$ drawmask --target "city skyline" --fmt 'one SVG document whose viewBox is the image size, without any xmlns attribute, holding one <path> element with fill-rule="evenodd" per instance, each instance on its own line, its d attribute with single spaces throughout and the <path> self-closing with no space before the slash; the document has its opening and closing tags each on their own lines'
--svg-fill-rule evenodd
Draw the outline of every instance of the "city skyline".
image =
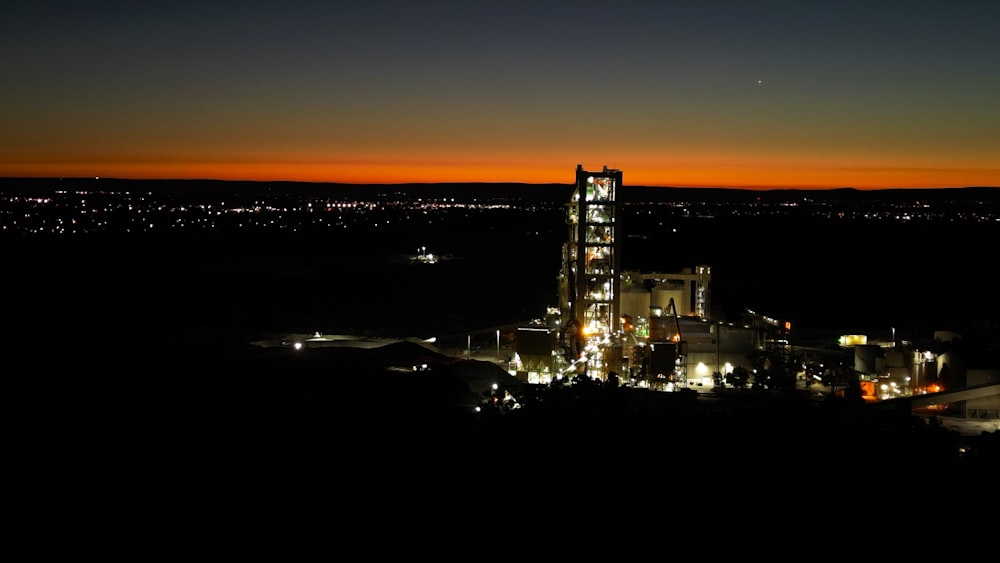
<svg viewBox="0 0 1000 563">
<path fill-rule="evenodd" d="M 667 2 L 496 4 L 373 2 L 360 4 L 224 2 L 86 6 L 64 2 L 30 3 L 16 7 L 2 25 L 0 66 L 9 79 L 0 99 L 5 127 L 0 139 L 0 177 L 196 178 L 372 184 L 462 182 L 569 183 L 573 166 L 621 168 L 629 185 L 752 188 L 924 188 L 1000 186 L 1000 107 L 999 44 L 992 35 L 1000 4 L 971 0 L 962 2 L 683 3 Z"/>
</svg>

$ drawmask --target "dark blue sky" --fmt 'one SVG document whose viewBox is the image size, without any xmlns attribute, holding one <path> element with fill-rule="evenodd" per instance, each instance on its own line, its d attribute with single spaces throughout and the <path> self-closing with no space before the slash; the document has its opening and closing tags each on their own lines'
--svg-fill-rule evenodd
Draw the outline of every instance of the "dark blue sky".
<svg viewBox="0 0 1000 563">
<path fill-rule="evenodd" d="M 620 167 L 631 184 L 803 187 L 934 187 L 952 185 L 1000 185 L 1000 39 L 1000 1 L 687 2 L 375 2 L 23 2 L 9 9 L 0 25 L 0 70 L 6 78 L 0 96 L 0 176 L 199 177 L 363 182 L 462 181 L 571 182 L 575 165 Z"/>
</svg>

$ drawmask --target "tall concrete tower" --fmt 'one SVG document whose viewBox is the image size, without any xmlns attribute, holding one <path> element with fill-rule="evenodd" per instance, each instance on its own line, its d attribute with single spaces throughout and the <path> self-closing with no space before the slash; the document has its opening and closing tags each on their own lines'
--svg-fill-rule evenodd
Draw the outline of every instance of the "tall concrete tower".
<svg viewBox="0 0 1000 563">
<path fill-rule="evenodd" d="M 596 375 L 606 373 L 606 366 L 599 353 L 600 342 L 606 343 L 619 331 L 619 295 L 621 288 L 621 243 L 619 235 L 621 229 L 616 204 L 616 197 L 622 185 L 622 171 L 605 167 L 600 172 L 588 171 L 577 165 L 575 189 L 567 206 L 568 237 L 563 250 L 563 262 L 559 278 L 560 313 L 565 322 L 562 337 L 568 360 L 574 361 L 589 353 L 586 370 Z"/>
</svg>

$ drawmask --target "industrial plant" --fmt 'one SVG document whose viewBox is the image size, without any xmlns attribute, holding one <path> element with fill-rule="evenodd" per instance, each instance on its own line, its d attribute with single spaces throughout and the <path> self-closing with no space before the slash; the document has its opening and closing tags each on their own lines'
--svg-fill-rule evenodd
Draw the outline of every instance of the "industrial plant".
<svg viewBox="0 0 1000 563">
<path fill-rule="evenodd" d="M 791 326 L 750 311 L 748 323 L 717 322 L 711 319 L 711 267 L 701 264 L 675 272 L 623 270 L 622 263 L 622 241 L 626 235 L 618 198 L 622 184 L 623 171 L 606 167 L 599 171 L 588 171 L 578 164 L 574 191 L 566 206 L 567 237 L 562 250 L 562 264 L 557 277 L 559 304 L 549 308 L 545 317 L 517 329 L 517 354 L 509 371 L 527 383 L 541 383 L 581 375 L 604 381 L 615 377 L 622 384 L 668 391 L 681 387 L 712 387 L 715 381 L 746 361 L 749 352 L 767 343 L 780 343 Z"/>
<path fill-rule="evenodd" d="M 624 244 L 630 240 L 647 240 L 647 229 L 634 208 L 655 216 L 658 210 L 645 208 L 649 200 L 635 200 L 634 192 L 623 188 L 623 171 L 606 166 L 593 172 L 577 164 L 574 184 L 546 209 L 546 224 L 556 223 L 546 244 L 555 256 L 553 303 L 540 302 L 521 312 L 540 309 L 543 314 L 520 321 L 471 330 L 467 327 L 443 336 L 417 338 L 421 346 L 455 357 L 488 360 L 495 368 L 524 383 L 544 385 L 581 377 L 616 385 L 659 391 L 691 390 L 715 394 L 723 388 L 797 389 L 873 401 L 904 399 L 914 406 L 949 404 L 949 410 L 970 418 L 1000 420 L 997 361 L 987 354 L 972 353 L 971 342 L 958 333 L 936 331 L 925 341 L 904 338 L 859 334 L 839 334 L 821 343 L 792 333 L 792 323 L 749 307 L 723 316 L 718 302 L 713 306 L 712 267 L 695 258 L 695 264 L 676 269 L 658 263 L 660 259 L 679 260 L 681 253 L 660 244 Z M 292 347 L 374 347 L 398 340 L 322 331 L 257 342 Z M 422 245 L 400 262 L 428 271 L 462 259 L 447 252 L 440 253 Z M 305 203 L 304 209 L 358 209 L 354 205 L 317 202 Z M 417 371 L 425 369 L 425 361 L 403 362 Z M 409 208 L 402 205 L 403 215 L 392 224 L 404 225 Z M 449 209 L 452 204 L 437 202 L 431 208 Z"/>
<path fill-rule="evenodd" d="M 697 265 L 675 272 L 623 269 L 622 240 L 629 235 L 621 214 L 622 170 L 606 168 L 590 172 L 578 164 L 574 191 L 566 205 L 565 220 L 567 228 L 558 277 L 558 305 L 549 307 L 544 318 L 519 326 L 508 372 L 526 383 L 544 384 L 580 376 L 621 385 L 664 391 L 691 389 L 708 392 L 725 384 L 736 368 L 752 369 L 750 357 L 759 352 L 778 349 L 790 350 L 791 322 L 745 308 L 738 322 L 711 318 L 711 266 Z M 864 335 L 843 335 L 837 350 L 814 350 L 812 373 L 804 363 L 796 375 L 806 387 L 815 381 L 830 384 L 829 373 L 847 372 L 860 400 L 904 399 L 913 407 L 947 404 L 950 411 L 967 417 L 997 419 L 1000 397 L 996 393 L 997 369 L 968 369 L 949 351 L 957 337 L 936 331 L 933 342 L 920 346 L 893 337 L 888 343 L 869 343 Z M 841 363 L 839 368 L 822 369 L 822 354 Z"/>
</svg>

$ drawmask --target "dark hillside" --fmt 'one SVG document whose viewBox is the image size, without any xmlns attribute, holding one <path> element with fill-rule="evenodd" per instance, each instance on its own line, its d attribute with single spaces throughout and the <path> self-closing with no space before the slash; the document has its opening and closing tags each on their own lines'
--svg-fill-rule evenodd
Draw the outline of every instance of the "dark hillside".
<svg viewBox="0 0 1000 563">
<path fill-rule="evenodd" d="M 433 559 L 489 553 L 573 556 L 604 546 L 627 556 L 676 556 L 677 543 L 711 545 L 721 540 L 801 557 L 799 537 L 828 538 L 839 550 L 856 556 L 856 523 L 877 514 L 880 527 L 909 532 L 917 516 L 940 533 L 952 522 L 970 539 L 988 519 L 956 517 L 972 513 L 997 470 L 995 434 L 982 437 L 960 457 L 955 433 L 903 417 L 792 396 L 719 397 L 710 404 L 685 394 L 652 394 L 595 385 L 523 391 L 520 409 L 478 415 L 470 408 L 499 367 L 441 356 L 411 342 L 371 350 L 262 348 L 251 344 L 266 335 L 341 331 L 372 336 L 432 336 L 533 318 L 553 303 L 565 226 L 561 207 L 449 208 L 430 220 L 421 212 L 363 219 L 342 230 L 210 230 L 70 236 L 0 235 L 0 287 L 8 297 L 4 310 L 5 352 L 13 379 L 42 386 L 41 407 L 25 415 L 47 435 L 30 451 L 58 499 L 49 506 L 71 507 L 72 519 L 100 522 L 88 541 L 129 557 L 337 555 L 395 549 Z M 675 269 L 706 263 L 713 267 L 713 302 L 733 311 L 750 304 L 809 326 L 891 327 L 915 333 L 949 323 L 995 322 L 999 316 L 989 252 L 998 240 L 995 223 L 828 221 L 776 218 L 683 216 L 668 208 L 645 222 L 630 216 L 626 267 Z M 451 257 L 434 265 L 410 263 L 418 245 Z"/>
<path fill-rule="evenodd" d="M 529 543 L 533 552 L 583 553 L 596 546 L 650 552 L 643 539 L 666 533 L 675 518 L 709 519 L 726 532 L 690 532 L 691 539 L 707 540 L 721 533 L 730 541 L 751 541 L 781 552 L 785 541 L 776 539 L 770 518 L 761 517 L 760 506 L 768 506 L 767 514 L 793 514 L 809 532 L 821 533 L 839 525 L 845 513 L 868 513 L 874 501 L 885 526 L 892 527 L 927 509 L 923 497 L 902 492 L 875 500 L 862 485 L 874 475 L 932 475 L 936 487 L 970 498 L 996 471 L 996 443 L 982 440 L 976 461 L 958 459 L 957 435 L 912 419 L 790 397 L 766 396 L 732 397 L 710 406 L 686 396 L 582 385 L 522 395 L 523 408 L 507 412 L 456 410 L 454 401 L 469 390 L 447 361 L 426 372 L 394 373 L 383 371 L 371 351 L 315 349 L 301 355 L 284 348 L 176 355 L 164 362 L 150 356 L 113 364 L 103 380 L 117 382 L 115 392 L 96 402 L 103 426 L 93 427 L 93 417 L 78 429 L 91 436 L 74 455 L 88 460 L 84 500 L 101 503 L 116 534 L 114 552 L 172 557 L 195 550 L 202 553 L 261 555 L 337 554 L 346 549 L 393 550 L 403 541 L 409 553 L 451 555 L 483 548 L 501 529 L 508 543 Z M 597 535 L 587 522 L 614 520 Z M 979 532 L 979 520 L 961 525 L 968 534 Z"/>
</svg>

